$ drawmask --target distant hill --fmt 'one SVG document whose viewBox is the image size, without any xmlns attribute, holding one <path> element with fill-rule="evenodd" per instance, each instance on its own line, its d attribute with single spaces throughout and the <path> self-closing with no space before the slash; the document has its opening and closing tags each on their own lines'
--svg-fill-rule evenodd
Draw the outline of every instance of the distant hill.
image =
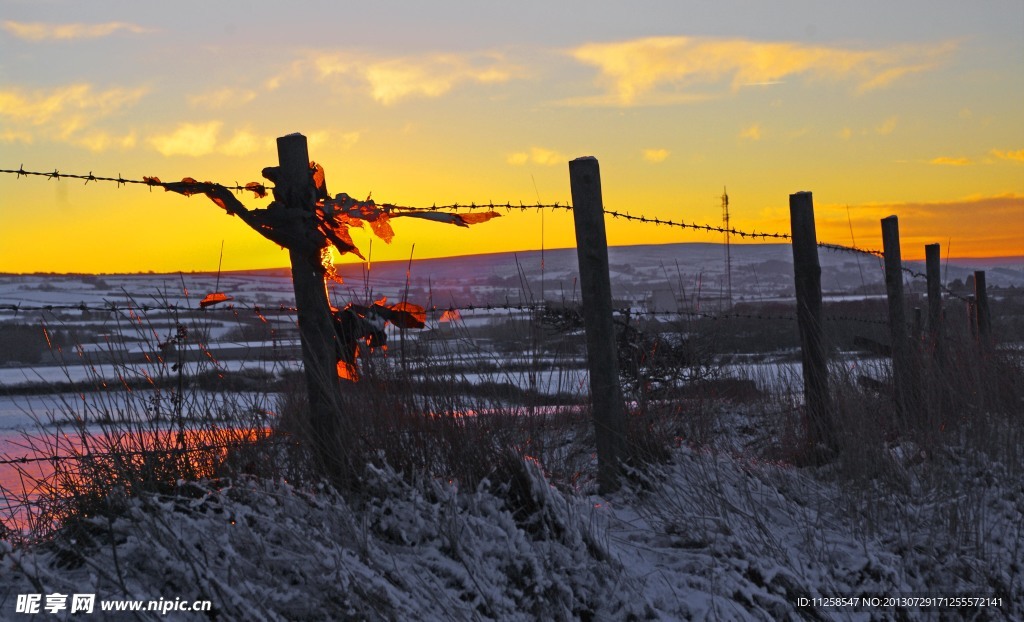
<svg viewBox="0 0 1024 622">
<path fill-rule="evenodd" d="M 526 251 L 414 260 L 407 283 L 408 261 L 375 262 L 367 269 L 364 264 L 343 264 L 337 267 L 345 283 L 330 283 L 333 303 L 370 302 L 384 296 L 393 301 L 407 299 L 420 305 L 455 306 L 570 300 L 579 299 L 577 255 L 573 247 L 542 252 Z M 709 243 L 684 243 L 659 245 L 619 246 L 608 249 L 613 295 L 618 300 L 661 310 L 712 305 L 727 298 L 730 281 L 733 302 L 784 300 L 794 297 L 791 247 L 787 244 L 752 244 L 731 246 L 731 279 L 727 279 L 724 245 Z M 0 305 L 95 304 L 131 300 L 133 304 L 180 304 L 194 307 L 207 292 L 222 291 L 240 305 L 290 305 L 294 299 L 289 268 L 224 272 L 218 279 L 216 273 L 107 275 L 0 275 Z M 881 260 L 875 256 L 823 250 L 819 254 L 822 267 L 822 285 L 825 296 L 884 296 L 885 288 Z M 943 283 L 967 295 L 974 270 L 985 269 L 989 288 L 1024 287 L 1024 257 L 943 261 Z M 907 274 L 904 288 L 911 293 L 925 293 L 925 279 Z M 907 262 L 911 271 L 924 272 L 923 262 Z"/>
<path fill-rule="evenodd" d="M 361 300 L 385 295 L 390 299 L 403 298 L 437 305 L 496 304 L 544 300 L 578 300 L 578 268 L 575 248 L 545 250 L 544 254 L 537 250 L 413 260 L 407 285 L 408 261 L 374 262 L 367 273 L 364 264 L 339 264 L 338 269 L 346 284 L 332 287 L 341 290 L 340 299 Z M 706 301 L 725 298 L 729 281 L 726 277 L 725 246 L 713 243 L 682 243 L 657 245 L 618 246 L 609 248 L 609 260 L 614 297 L 624 300 Z M 737 244 L 731 247 L 731 281 L 733 301 L 757 301 L 791 298 L 793 294 L 792 250 L 789 244 Z M 825 295 L 882 295 L 885 291 L 881 260 L 871 255 L 822 250 L 819 255 L 822 266 L 822 285 Z M 944 282 L 962 288 L 975 270 L 985 269 L 989 287 L 1024 287 L 1024 257 L 1002 257 L 990 259 L 951 260 L 943 263 Z M 906 286 L 909 291 L 925 292 L 925 280 L 907 275 Z M 232 274 L 288 276 L 291 272 L 286 268 Z M 906 262 L 909 269 L 924 273 L 924 262 Z"/>
</svg>

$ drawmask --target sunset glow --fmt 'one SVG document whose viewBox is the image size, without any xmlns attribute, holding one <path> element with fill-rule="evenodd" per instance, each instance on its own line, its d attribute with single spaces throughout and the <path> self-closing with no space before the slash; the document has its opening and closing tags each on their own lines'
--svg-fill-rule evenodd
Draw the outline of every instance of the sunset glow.
<svg viewBox="0 0 1024 622">
<path fill-rule="evenodd" d="M 308 136 L 311 158 L 325 167 L 330 193 L 407 206 L 569 202 L 568 160 L 588 154 L 600 159 L 606 208 L 653 217 L 719 225 L 721 187 L 727 186 L 734 228 L 789 233 L 788 195 L 806 189 L 814 193 L 819 240 L 880 249 L 880 218 L 899 215 L 904 259 L 923 258 L 925 244 L 939 242 L 952 257 L 1024 256 L 1024 5 L 1015 0 L 987 2 L 752 3 L 659 3 L 638 8 L 615 2 L 478 4 L 455 1 L 401 5 L 311 3 L 298 10 L 282 3 L 205 3 L 174 12 L 118 3 L 6 1 L 0 32 L 0 168 L 113 176 L 208 180 L 233 185 L 262 180 L 261 169 L 277 164 L 275 138 L 296 131 Z M 223 269 L 287 266 L 288 254 L 201 196 L 188 198 L 156 188 L 5 175 L 0 176 L 0 272 L 113 272 L 216 270 L 224 240 Z M 350 231 L 355 245 L 372 261 L 416 258 L 574 246 L 571 213 L 515 210 L 469 228 L 444 226 L 414 218 L 392 219 L 393 239 L 388 245 L 368 227 Z M 609 220 L 610 244 L 721 242 L 721 235 Z M 265 207 L 270 200 L 238 195 L 248 208 Z"/>
</svg>

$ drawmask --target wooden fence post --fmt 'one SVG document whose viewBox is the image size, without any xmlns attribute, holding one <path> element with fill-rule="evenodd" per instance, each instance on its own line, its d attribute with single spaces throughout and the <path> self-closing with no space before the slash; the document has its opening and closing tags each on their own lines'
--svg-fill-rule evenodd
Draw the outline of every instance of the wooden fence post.
<svg viewBox="0 0 1024 622">
<path fill-rule="evenodd" d="M 978 334 L 983 343 L 991 337 L 991 320 L 990 311 L 986 288 L 986 275 L 985 271 L 975 271 L 975 294 Z"/>
<path fill-rule="evenodd" d="M 892 353 L 894 396 L 898 415 L 905 418 L 911 411 L 911 401 L 916 395 L 913 390 L 913 360 L 911 343 L 908 336 L 903 285 L 903 276 L 898 221 L 897 216 L 893 215 L 881 220 L 883 242 L 884 262 Z"/>
<path fill-rule="evenodd" d="M 603 492 L 613 491 L 619 487 L 620 461 L 625 457 L 626 443 L 626 417 L 621 388 L 613 321 L 607 245 L 598 159 L 591 157 L 582 157 L 569 162 L 570 181 L 586 338 L 590 387 L 597 448 L 599 489 Z"/>
<path fill-rule="evenodd" d="M 308 432 L 312 441 L 336 442 L 342 438 L 338 433 L 342 414 L 340 410 L 340 386 L 337 373 L 339 345 L 331 314 L 320 255 L 312 249 L 290 248 L 290 257 L 309 406 Z M 312 222 L 312 211 L 316 198 L 311 174 L 306 136 L 297 133 L 277 138 L 279 169 L 275 186 L 276 195 L 288 209 L 296 212 L 295 221 L 299 223 Z M 320 459 L 337 460 L 343 456 L 327 456 L 313 448 Z"/>
<path fill-rule="evenodd" d="M 928 306 L 928 329 L 932 346 L 937 350 L 941 333 L 942 315 L 941 282 L 941 262 L 940 247 L 938 243 L 925 245 L 926 263 L 926 275 Z"/>
<path fill-rule="evenodd" d="M 819 445 L 829 450 L 836 450 L 833 430 L 827 366 L 828 362 L 823 334 L 822 315 L 821 270 L 819 260 L 813 206 L 812 192 L 799 192 L 790 195 L 791 228 L 798 324 L 802 353 L 802 368 L 807 421 L 808 449 L 814 452 Z"/>
</svg>

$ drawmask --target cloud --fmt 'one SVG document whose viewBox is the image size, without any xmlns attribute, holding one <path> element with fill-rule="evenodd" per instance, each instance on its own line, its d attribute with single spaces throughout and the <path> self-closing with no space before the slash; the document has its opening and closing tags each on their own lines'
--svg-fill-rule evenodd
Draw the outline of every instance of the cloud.
<svg viewBox="0 0 1024 622">
<path fill-rule="evenodd" d="M 952 157 L 940 156 L 931 160 L 930 163 L 935 165 L 958 166 L 965 166 L 971 164 L 971 159 L 964 157 Z"/>
<path fill-rule="evenodd" d="M 947 240 L 952 238 L 951 247 L 954 256 L 980 256 L 1021 255 L 1024 250 L 1019 232 L 1024 229 L 1024 195 L 1009 193 L 995 196 L 972 196 L 948 201 L 871 203 L 850 206 L 858 241 L 880 235 L 879 219 L 895 213 L 900 218 L 901 241 L 905 253 L 920 256 L 926 243 L 942 242 L 944 254 Z M 826 231 L 818 239 L 839 239 L 848 234 L 847 208 L 843 205 L 823 206 L 820 231 Z M 829 232 L 829 222 L 833 223 L 834 232 Z M 865 240 L 864 246 L 874 246 L 871 242 Z M 972 218 L 964 218 L 964 214 L 970 214 Z M 835 214 L 830 219 L 828 213 Z"/>
<path fill-rule="evenodd" d="M 91 84 L 79 83 L 46 90 L 27 91 L 19 88 L 0 89 L 0 116 L 16 121 L 37 125 L 44 125 L 60 115 L 88 114 L 95 117 L 107 116 L 122 108 L 131 106 L 138 102 L 147 92 L 147 88 L 112 88 L 98 92 Z"/>
<path fill-rule="evenodd" d="M 508 155 L 506 159 L 507 163 L 516 166 L 525 165 L 529 160 L 529 154 L 525 152 L 516 152 Z"/>
<path fill-rule="evenodd" d="M 807 45 L 795 42 L 760 42 L 743 39 L 667 36 L 608 43 L 588 43 L 568 51 L 578 62 L 596 67 L 599 72 L 597 83 L 606 92 L 600 98 L 578 98 L 577 103 L 600 103 L 623 106 L 660 104 L 685 101 L 696 85 L 716 85 L 727 81 L 734 93 L 744 85 L 777 83 L 790 76 L 803 76 L 809 80 L 844 80 L 854 83 L 856 92 L 866 92 L 888 86 L 911 74 L 930 70 L 942 63 L 958 46 L 954 41 L 928 45 L 906 45 L 881 49 L 861 49 Z"/>
<path fill-rule="evenodd" d="M 1024 162 L 1024 149 L 1013 151 L 1006 151 L 995 149 L 991 150 L 991 154 L 999 159 L 1015 161 Z"/>
<path fill-rule="evenodd" d="M 268 89 L 273 90 L 280 87 L 285 81 L 311 74 L 318 80 L 346 90 L 356 87 L 366 90 L 374 100 L 384 105 L 391 105 L 408 98 L 435 98 L 446 94 L 459 85 L 467 83 L 492 84 L 507 82 L 523 74 L 523 70 L 507 61 L 503 55 L 494 52 L 461 54 L 433 54 L 421 56 L 378 58 L 365 54 L 349 52 L 317 52 L 295 62 L 284 72 L 267 80 L 265 84 Z"/>
<path fill-rule="evenodd" d="M 173 132 L 150 137 L 148 141 L 158 152 L 165 156 L 183 155 L 197 157 L 213 153 L 217 148 L 218 135 L 223 123 L 219 121 L 211 121 L 203 124 L 183 123 L 179 124 Z"/>
<path fill-rule="evenodd" d="M 33 144 L 33 136 L 27 132 L 7 129 L 0 132 L 0 143 L 5 143 L 9 144 L 14 143 Z"/>
<path fill-rule="evenodd" d="M 98 89 L 89 83 L 79 83 L 47 89 L 28 90 L 16 87 L 0 89 L 0 121 L 4 121 L 4 141 L 30 143 L 39 138 L 83 146 L 93 151 L 101 151 L 107 148 L 124 145 L 124 137 L 117 138 L 93 127 L 97 122 L 135 105 L 148 91 L 143 87 Z"/>
<path fill-rule="evenodd" d="M 137 142 L 137 134 L 134 130 L 127 134 L 119 136 L 103 131 L 97 130 L 76 137 L 70 140 L 71 143 L 89 150 L 93 152 L 101 152 L 106 151 L 112 148 L 117 148 L 125 150 L 133 148 Z"/>
<path fill-rule="evenodd" d="M 30 41 L 46 41 L 51 40 L 64 41 L 101 38 L 109 36 L 122 31 L 136 34 L 153 33 L 153 29 L 126 22 L 109 22 L 97 24 L 71 23 L 19 22 L 9 20 L 2 22 L 2 28 L 16 37 Z"/>
<path fill-rule="evenodd" d="M 204 108 L 213 110 L 217 110 L 241 106 L 250 102 L 257 96 L 257 92 L 246 89 L 235 89 L 228 87 L 196 95 L 190 96 L 187 98 L 190 105 L 195 108 Z"/>
<path fill-rule="evenodd" d="M 173 131 L 148 137 L 148 144 L 165 156 L 183 156 L 198 157 L 216 153 L 231 157 L 241 157 L 257 153 L 263 150 L 272 151 L 276 140 L 274 136 L 258 134 L 247 128 L 237 129 L 226 138 L 222 138 L 223 121 L 214 120 L 203 123 L 179 123 Z M 329 130 L 322 130 L 307 134 L 307 141 L 311 150 L 322 145 L 334 150 L 351 148 L 360 139 L 360 131 L 340 133 Z"/>
<path fill-rule="evenodd" d="M 759 141 L 762 136 L 762 131 L 760 125 L 755 123 L 740 132 L 739 136 L 740 138 L 754 141 Z"/>
<path fill-rule="evenodd" d="M 898 122 L 898 117 L 893 116 L 886 119 L 882 124 L 875 128 L 875 132 L 880 135 L 885 136 L 892 134 L 896 129 Z"/>
<path fill-rule="evenodd" d="M 218 149 L 219 152 L 229 156 L 239 157 L 252 154 L 262 149 L 266 148 L 275 143 L 264 137 L 257 136 L 247 129 L 235 131 L 235 134 Z"/>
<path fill-rule="evenodd" d="M 643 158 L 647 161 L 653 163 L 660 163 L 667 159 L 670 154 L 668 150 L 661 148 L 657 149 L 643 149 Z"/>
<path fill-rule="evenodd" d="M 848 127 L 843 127 L 838 134 L 839 137 L 844 140 L 848 140 L 853 136 L 853 131 Z"/>
<path fill-rule="evenodd" d="M 531 147 L 530 152 L 521 152 L 509 154 L 506 159 L 509 164 L 517 166 L 524 165 L 529 162 L 545 166 L 551 166 L 568 163 L 568 158 L 559 152 L 539 147 Z"/>
</svg>

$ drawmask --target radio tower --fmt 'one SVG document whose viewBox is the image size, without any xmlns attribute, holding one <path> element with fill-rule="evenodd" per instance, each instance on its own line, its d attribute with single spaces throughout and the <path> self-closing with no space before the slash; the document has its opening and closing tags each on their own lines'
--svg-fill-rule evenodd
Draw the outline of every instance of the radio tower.
<svg viewBox="0 0 1024 622">
<path fill-rule="evenodd" d="M 731 268 L 731 252 L 730 243 L 731 239 L 730 230 L 729 200 L 726 188 L 723 185 L 723 194 L 721 198 L 722 204 L 722 213 L 725 244 L 726 282 L 727 295 L 726 310 L 731 309 L 732 303 Z"/>
</svg>

